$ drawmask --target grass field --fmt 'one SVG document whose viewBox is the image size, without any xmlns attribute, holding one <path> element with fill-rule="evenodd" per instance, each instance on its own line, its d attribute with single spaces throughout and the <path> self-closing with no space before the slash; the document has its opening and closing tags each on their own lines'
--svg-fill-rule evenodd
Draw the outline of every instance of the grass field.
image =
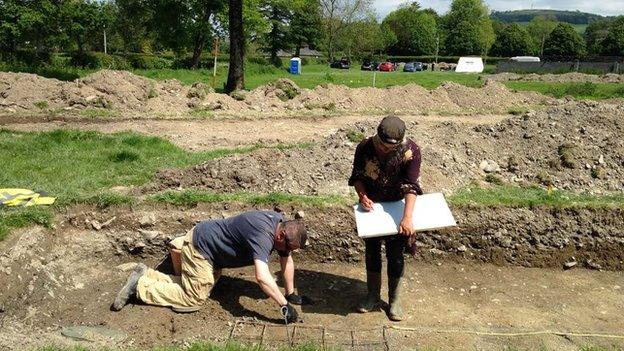
<svg viewBox="0 0 624 351">
<path fill-rule="evenodd" d="M 429 89 L 435 88 L 445 81 L 454 81 L 467 86 L 477 87 L 483 84 L 480 74 L 463 74 L 452 72 L 404 72 L 400 71 L 392 72 L 378 72 L 362 71 L 355 66 L 348 70 L 331 69 L 327 65 L 311 64 L 302 67 L 302 74 L 298 75 L 289 74 L 285 68 L 263 67 L 256 65 L 249 65 L 245 77 L 246 89 L 253 89 L 283 77 L 289 78 L 302 88 L 312 88 L 325 83 L 340 84 L 352 87 L 361 87 L 372 86 L 375 79 L 375 86 L 380 88 L 398 85 L 417 84 Z M 212 81 L 212 70 L 135 70 L 134 73 L 158 80 L 175 78 L 187 85 L 197 81 L 201 81 L 209 83 Z M 218 74 L 216 88 L 222 88 L 227 76 L 226 67 L 220 67 Z"/>
<path fill-rule="evenodd" d="M 615 83 L 561 83 L 539 82 L 526 82 L 512 81 L 504 84 L 511 89 L 526 91 L 535 91 L 540 93 L 558 98 L 566 96 L 571 96 L 580 99 L 591 99 L 595 100 L 615 98 L 624 98 L 624 85 Z"/>
</svg>

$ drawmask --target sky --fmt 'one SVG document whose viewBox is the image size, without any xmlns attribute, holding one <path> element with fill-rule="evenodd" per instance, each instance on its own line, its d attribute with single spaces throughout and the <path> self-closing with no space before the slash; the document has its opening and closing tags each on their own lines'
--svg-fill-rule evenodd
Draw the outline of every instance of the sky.
<svg viewBox="0 0 624 351">
<path fill-rule="evenodd" d="M 587 12 L 592 13 L 611 16 L 616 15 L 624 15 L 624 0 L 601 0 L 597 1 L 579 0 L 485 0 L 485 2 L 491 10 L 502 11 L 511 10 L 528 9 L 532 8 L 537 9 L 549 9 Z M 374 0 L 373 5 L 381 19 L 382 19 L 391 11 L 397 8 L 400 4 L 412 1 L 400 0 Z M 445 13 L 449 8 L 451 0 L 421 0 L 417 2 L 424 8 L 432 8 L 441 14 Z"/>
</svg>

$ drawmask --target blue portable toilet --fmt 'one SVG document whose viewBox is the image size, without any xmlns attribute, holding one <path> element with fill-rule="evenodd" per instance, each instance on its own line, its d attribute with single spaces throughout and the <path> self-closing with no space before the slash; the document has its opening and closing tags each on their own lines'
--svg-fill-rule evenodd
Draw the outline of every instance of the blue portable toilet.
<svg viewBox="0 0 624 351">
<path fill-rule="evenodd" d="M 293 74 L 300 74 L 301 72 L 301 60 L 299 57 L 295 57 L 290 59 L 290 73 Z"/>
</svg>

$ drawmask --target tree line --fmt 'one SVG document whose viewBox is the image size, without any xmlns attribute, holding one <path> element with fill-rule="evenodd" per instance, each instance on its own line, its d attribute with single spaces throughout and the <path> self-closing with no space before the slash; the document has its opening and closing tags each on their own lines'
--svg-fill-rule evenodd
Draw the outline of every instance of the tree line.
<svg viewBox="0 0 624 351">
<path fill-rule="evenodd" d="M 624 56 L 624 17 L 608 18 L 592 22 L 581 36 L 571 25 L 547 16 L 534 17 L 526 26 L 515 23 L 508 24 L 493 20 L 483 0 L 453 0 L 449 11 L 442 16 L 432 9 L 422 8 L 417 2 L 405 3 L 379 21 L 370 0 L 242 0 L 238 1 L 212 0 L 0 0 L 0 51 L 10 54 L 22 50 L 50 52 L 168 53 L 176 57 L 186 57 L 190 68 L 199 67 L 202 54 L 211 50 L 215 39 L 220 37 L 220 52 L 230 53 L 230 6 L 240 3 L 242 19 L 241 26 L 243 50 L 247 56 L 268 56 L 275 65 L 281 64 L 278 54 L 282 51 L 297 54 L 306 46 L 323 52 L 329 61 L 341 55 L 356 59 L 374 56 L 399 55 L 405 56 L 438 55 L 450 56 L 481 55 L 506 57 L 524 55 L 580 57 L 587 55 Z"/>
<path fill-rule="evenodd" d="M 545 9 L 535 9 L 531 10 L 496 11 L 492 11 L 491 17 L 492 19 L 506 23 L 521 22 L 529 22 L 534 18 L 540 16 L 548 17 L 558 21 L 574 24 L 588 24 L 595 21 L 598 21 L 608 19 L 605 17 L 600 15 L 576 11 L 551 10 Z"/>
</svg>

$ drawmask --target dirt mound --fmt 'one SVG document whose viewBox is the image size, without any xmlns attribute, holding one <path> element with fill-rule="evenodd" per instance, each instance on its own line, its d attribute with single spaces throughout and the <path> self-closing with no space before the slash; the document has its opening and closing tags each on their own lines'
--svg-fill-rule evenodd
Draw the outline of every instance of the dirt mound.
<svg viewBox="0 0 624 351">
<path fill-rule="evenodd" d="M 357 111 L 363 111 L 380 110 L 388 112 L 429 113 L 469 113 L 473 112 L 506 113 L 510 107 L 521 105 L 534 105 L 542 103 L 548 99 L 541 95 L 533 93 L 515 93 L 510 91 L 502 85 L 492 82 L 486 82 L 483 88 L 472 88 L 450 82 L 445 82 L 439 87 L 430 91 L 418 85 L 410 84 L 403 86 L 395 86 L 384 89 L 370 88 L 359 88 L 351 89 L 344 86 L 328 85 L 323 85 L 311 90 L 305 91 L 293 101 L 293 108 L 301 104 L 305 107 L 311 109 L 319 108 L 328 110 L 333 109 Z"/>
<path fill-rule="evenodd" d="M 506 113 L 508 109 L 515 106 L 530 105 L 535 105 L 545 101 L 544 97 L 539 94 L 530 92 L 518 93 L 512 92 L 504 86 L 498 83 L 487 80 L 482 88 L 471 88 L 452 82 L 446 82 L 435 90 L 440 90 L 444 91 L 452 103 L 456 105 L 458 110 L 479 111 L 495 111 L 499 113 Z M 492 108 L 498 104 L 500 104 L 497 108 Z M 439 91 L 440 96 L 445 94 Z"/>
<path fill-rule="evenodd" d="M 624 190 L 624 142 L 618 138 L 624 127 L 619 120 L 624 111 L 624 106 L 591 102 L 570 102 L 542 111 L 530 112 L 520 116 L 515 116 L 495 125 L 481 125 L 468 130 L 462 125 L 446 122 L 426 130 L 419 130 L 418 123 L 408 123 L 408 133 L 423 149 L 422 183 L 426 191 L 451 191 L 485 179 L 516 184 L 537 184 L 575 191 L 589 191 L 598 193 Z M 231 156 L 205 163 L 188 169 L 165 170 L 158 173 L 155 182 L 145 188 L 146 193 L 167 189 L 190 188 L 229 192 L 251 189 L 255 192 L 281 191 L 296 194 L 310 194 L 349 193 L 346 181 L 349 175 L 356 142 L 361 135 L 374 135 L 376 122 L 357 123 L 353 128 L 341 130 L 308 149 L 262 149 L 250 154 Z"/>
<path fill-rule="evenodd" d="M 65 83 L 58 80 L 41 77 L 36 74 L 0 72 L 0 110 L 11 112 L 18 110 L 38 110 L 50 107 L 55 108 L 63 105 L 59 94 Z"/>
<path fill-rule="evenodd" d="M 512 73 L 502 73 L 489 76 L 488 79 L 501 82 L 508 81 L 532 81 L 555 82 L 561 83 L 570 82 L 582 82 L 605 83 L 624 83 L 624 75 L 610 73 L 603 75 L 597 75 L 573 72 L 560 74 L 528 74 L 524 75 Z"/>
<path fill-rule="evenodd" d="M 0 73 L 0 111 L 11 112 L 21 111 L 44 112 L 52 109 L 79 110 L 89 108 L 96 108 L 111 111 L 107 114 L 135 117 L 182 116 L 205 111 L 227 115 L 246 115 L 253 113 L 254 117 L 280 115 L 312 110 L 323 113 L 327 111 L 369 112 L 438 113 L 470 113 L 481 112 L 490 114 L 505 113 L 513 106 L 539 104 L 552 99 L 533 93 L 511 92 L 501 85 L 489 81 L 483 88 L 468 88 L 455 83 L 446 83 L 432 92 L 418 85 L 395 86 L 383 89 L 367 87 L 354 89 L 331 84 L 319 86 L 313 89 L 302 89 L 289 79 L 281 79 L 248 92 L 238 92 L 231 96 L 216 93 L 203 83 L 197 83 L 190 87 L 184 86 L 176 80 L 157 81 L 135 75 L 125 71 L 102 70 L 72 82 L 63 82 L 22 73 Z"/>
</svg>

